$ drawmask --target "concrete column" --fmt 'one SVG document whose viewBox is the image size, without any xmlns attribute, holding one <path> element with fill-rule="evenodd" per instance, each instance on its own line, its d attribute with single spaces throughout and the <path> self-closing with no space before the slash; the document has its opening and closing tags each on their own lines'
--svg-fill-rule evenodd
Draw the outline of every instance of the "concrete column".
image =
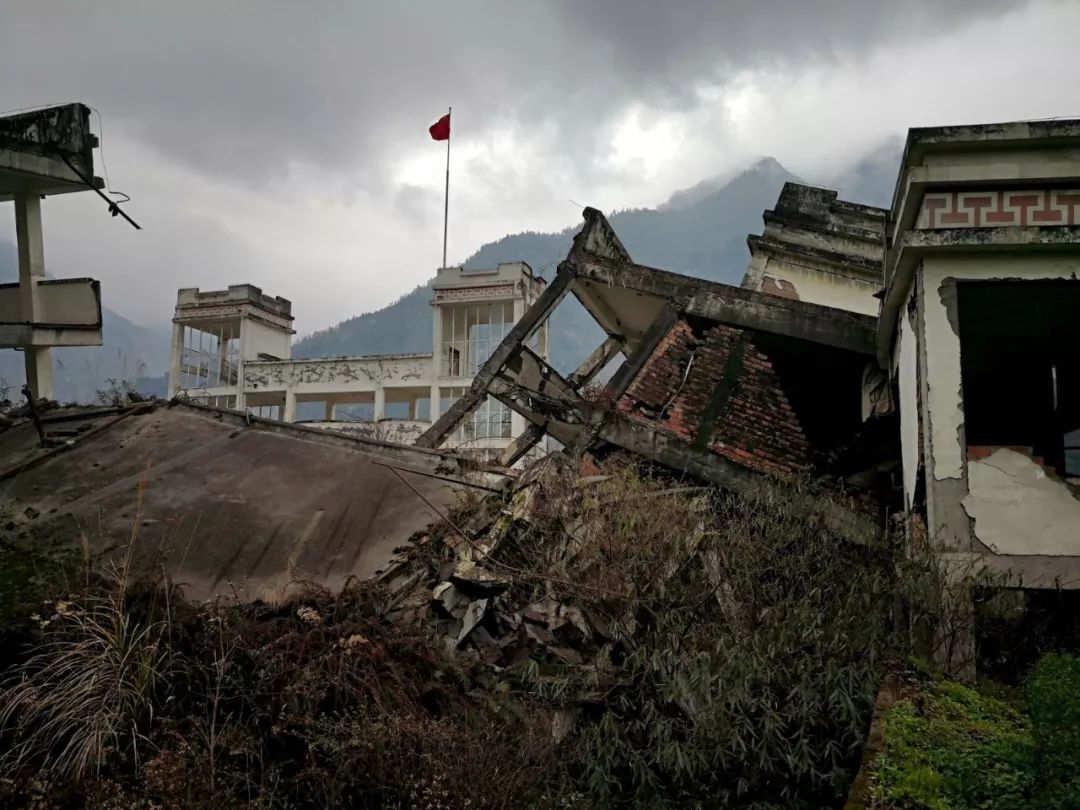
<svg viewBox="0 0 1080 810">
<path fill-rule="evenodd" d="M 429 395 L 430 399 L 429 412 L 429 420 L 433 423 L 440 417 L 440 388 L 437 381 L 431 386 L 431 390 Z"/>
<path fill-rule="evenodd" d="M 432 345 L 433 351 L 433 380 L 437 380 L 441 375 L 441 346 L 442 324 L 442 311 L 439 303 L 433 303 L 433 341 Z"/>
<path fill-rule="evenodd" d="M 31 323 L 39 323 L 40 319 L 37 285 L 45 276 L 40 197 L 35 194 L 20 193 L 15 196 L 17 246 L 19 269 L 20 307 L 22 318 Z M 50 350 L 46 347 L 25 346 L 25 369 L 27 384 L 35 397 L 54 398 L 53 381 Z"/>
<path fill-rule="evenodd" d="M 285 400 L 282 412 L 282 422 L 291 423 L 295 421 L 296 413 L 296 396 L 293 391 L 286 389 L 285 394 Z"/>
<path fill-rule="evenodd" d="M 181 364 L 184 345 L 184 327 L 178 323 L 173 323 L 172 332 L 169 378 L 167 395 L 170 399 L 176 396 L 180 389 Z"/>
<path fill-rule="evenodd" d="M 327 399 L 325 403 L 325 407 L 324 418 L 325 421 L 334 421 L 334 413 L 335 403 L 331 399 Z"/>
<path fill-rule="evenodd" d="M 252 337 L 248 329 L 247 319 L 242 317 L 240 323 L 238 341 L 236 398 L 236 410 L 246 410 L 246 399 L 244 385 L 244 375 L 245 359 L 248 354 Z M 288 422 L 294 421 L 293 416 L 295 412 L 295 396 L 292 401 L 291 410 L 288 394 L 286 398 L 285 410 L 292 415 L 282 420 Z"/>
<path fill-rule="evenodd" d="M 377 422 L 385 418 L 385 389 L 380 386 L 375 389 L 374 396 L 374 410 L 373 419 Z"/>
</svg>

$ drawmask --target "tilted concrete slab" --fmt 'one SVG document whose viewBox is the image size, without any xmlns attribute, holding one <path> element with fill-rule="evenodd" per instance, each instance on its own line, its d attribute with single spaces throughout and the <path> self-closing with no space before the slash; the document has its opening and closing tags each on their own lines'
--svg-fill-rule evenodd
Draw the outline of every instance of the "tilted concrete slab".
<svg viewBox="0 0 1080 810">
<path fill-rule="evenodd" d="M 485 396 L 492 395 L 531 424 L 516 440 L 510 458 L 545 433 L 563 444 L 570 455 L 605 454 L 619 447 L 672 469 L 741 492 L 783 488 L 806 471 L 847 480 L 867 466 L 848 471 L 845 461 L 822 457 L 840 443 L 857 441 L 862 422 L 860 411 L 862 375 L 874 352 L 874 318 L 856 313 L 689 277 L 634 263 L 603 215 L 591 207 L 584 212 L 585 224 L 547 290 L 489 357 L 468 391 L 416 443 L 435 447 Z M 527 347 L 530 330 L 569 294 L 575 295 L 609 336 L 579 370 L 566 379 Z M 865 541 L 879 534 L 873 502 L 865 497 L 860 503 L 821 506 L 835 531 Z M 601 391 L 582 388 L 602 359 L 620 352 L 627 358 Z"/>
<path fill-rule="evenodd" d="M 337 590 L 349 579 L 373 575 L 412 534 L 438 520 L 472 484 L 496 489 L 502 478 L 475 470 L 470 461 L 447 454 L 371 441 L 184 404 L 118 413 L 98 413 L 45 423 L 48 431 L 72 437 L 73 447 L 38 451 L 32 425 L 21 425 L 0 435 L 0 506 L 16 523 L 23 522 L 33 540 L 78 544 L 83 537 L 95 554 L 124 555 L 132 538 L 134 564 L 141 570 L 164 568 L 189 598 L 278 599 L 298 582 L 309 581 Z"/>
</svg>

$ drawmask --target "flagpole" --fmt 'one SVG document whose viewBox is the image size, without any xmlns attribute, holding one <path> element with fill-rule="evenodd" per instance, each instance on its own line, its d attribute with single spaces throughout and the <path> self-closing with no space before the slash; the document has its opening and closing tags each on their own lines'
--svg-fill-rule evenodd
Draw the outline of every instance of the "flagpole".
<svg viewBox="0 0 1080 810">
<path fill-rule="evenodd" d="M 448 209 L 449 177 L 450 155 L 450 139 L 452 132 L 452 125 L 451 130 L 448 134 L 447 139 L 447 154 L 444 205 L 444 226 L 443 257 L 442 266 L 444 270 L 447 265 L 447 243 Z M 448 107 L 448 118 L 452 112 L 452 107 Z"/>
</svg>

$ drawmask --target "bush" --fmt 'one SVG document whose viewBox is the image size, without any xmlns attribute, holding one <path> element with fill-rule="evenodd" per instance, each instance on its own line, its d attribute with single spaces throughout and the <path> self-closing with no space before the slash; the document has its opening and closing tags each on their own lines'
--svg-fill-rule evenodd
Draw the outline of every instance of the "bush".
<svg viewBox="0 0 1080 810">
<path fill-rule="evenodd" d="M 550 599 L 581 609 L 593 627 L 604 627 L 610 641 L 595 653 L 595 666 L 543 669 L 521 688 L 534 700 L 585 704 L 578 788 L 596 805 L 671 806 L 827 806 L 842 798 L 856 765 L 878 683 L 893 592 L 893 569 L 887 552 L 836 538 L 821 521 L 794 508 L 788 500 L 766 495 L 733 496 L 711 488 L 673 487 L 671 482 L 609 463 L 606 481 L 584 488 L 567 488 L 558 480 L 540 488 L 531 530 L 516 539 L 516 554 L 506 553 L 507 568 L 519 571 L 514 602 L 519 605 Z"/>
<path fill-rule="evenodd" d="M 956 683 L 930 680 L 908 689 L 910 696 L 896 703 L 886 715 L 884 745 L 871 773 L 873 806 L 884 808 L 928 808 L 932 810 L 959 810 L 969 808 L 1029 808 L 1035 783 L 1034 750 L 1029 723 L 1022 713 L 1005 702 Z"/>
<path fill-rule="evenodd" d="M 1049 654 L 1038 661 L 1028 678 L 1026 692 L 1033 730 L 1040 786 L 1038 797 L 1040 806 L 1048 808 L 1080 808 L 1080 773 L 1077 769 L 1080 764 L 1080 659 L 1069 655 Z"/>
</svg>

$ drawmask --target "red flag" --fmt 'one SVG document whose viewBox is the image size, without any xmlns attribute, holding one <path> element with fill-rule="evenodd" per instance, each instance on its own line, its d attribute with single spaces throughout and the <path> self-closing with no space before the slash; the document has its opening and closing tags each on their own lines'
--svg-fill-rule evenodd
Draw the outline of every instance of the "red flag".
<svg viewBox="0 0 1080 810">
<path fill-rule="evenodd" d="M 450 139 L 450 114 L 448 113 L 440 118 L 436 123 L 432 125 L 429 129 L 432 138 L 437 141 L 442 141 Z"/>
</svg>

